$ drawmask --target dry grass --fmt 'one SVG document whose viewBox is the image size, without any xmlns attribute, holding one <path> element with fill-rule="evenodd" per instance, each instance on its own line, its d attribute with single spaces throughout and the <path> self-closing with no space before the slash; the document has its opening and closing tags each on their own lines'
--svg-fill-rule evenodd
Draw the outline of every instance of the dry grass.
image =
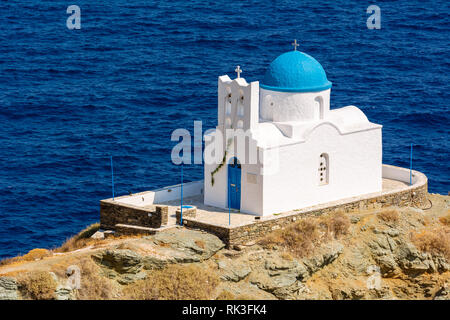
<svg viewBox="0 0 450 320">
<path fill-rule="evenodd" d="M 223 290 L 216 298 L 216 300 L 234 300 L 236 299 L 235 295 L 230 292 L 227 290 Z"/>
<path fill-rule="evenodd" d="M 123 298 L 134 300 L 204 300 L 211 299 L 219 282 L 219 278 L 211 269 L 203 268 L 197 265 L 190 264 L 188 265 L 171 265 L 163 270 L 151 271 L 146 279 L 138 281 L 136 283 L 128 285 L 123 291 Z"/>
<path fill-rule="evenodd" d="M 441 217 L 439 219 L 439 221 L 444 225 L 449 227 L 450 225 L 450 213 L 446 215 L 447 216 Z"/>
<path fill-rule="evenodd" d="M 30 299 L 39 300 L 51 300 L 55 299 L 55 292 L 57 284 L 53 277 L 47 272 L 39 271 L 25 274 L 24 276 L 19 279 L 19 282 L 22 294 L 26 297 Z"/>
<path fill-rule="evenodd" d="M 41 258 L 52 256 L 52 252 L 46 249 L 42 249 L 38 248 L 30 251 L 25 255 L 22 257 L 21 258 L 26 261 L 33 261 L 43 259 Z"/>
<path fill-rule="evenodd" d="M 38 249 L 33 249 L 26 254 L 22 256 L 12 257 L 14 258 L 8 258 L 0 261 L 0 266 L 5 265 L 10 265 L 10 264 L 23 262 L 39 260 L 46 257 L 52 256 L 52 252 L 46 249 L 36 248 Z"/>
<path fill-rule="evenodd" d="M 217 297 L 216 300 L 255 300 L 258 298 L 256 297 L 252 297 L 248 295 L 243 294 L 235 295 L 227 290 L 223 290 Z"/>
<path fill-rule="evenodd" d="M 282 258 L 286 260 L 291 261 L 293 260 L 293 256 L 288 252 L 282 252 L 281 255 Z"/>
<path fill-rule="evenodd" d="M 411 240 L 416 246 L 419 250 L 433 254 L 440 254 L 444 256 L 448 260 L 450 260 L 450 229 L 446 227 L 442 227 L 431 230 L 428 230 L 417 233 L 411 233 Z"/>
<path fill-rule="evenodd" d="M 379 212 L 377 215 L 378 218 L 385 222 L 390 223 L 396 223 L 399 221 L 400 217 L 399 213 L 395 210 L 386 210 Z"/>
<path fill-rule="evenodd" d="M 328 216 L 320 217 L 307 217 L 283 229 L 277 230 L 271 233 L 258 242 L 267 248 L 270 248 L 278 244 L 299 257 L 304 257 L 313 253 L 314 249 L 322 244 L 327 242 L 334 238 L 336 239 L 348 233 L 350 222 L 348 216 L 341 212 L 339 212 Z"/>
<path fill-rule="evenodd" d="M 305 256 L 311 253 L 315 247 L 320 241 L 320 234 L 318 226 L 318 223 L 309 219 L 304 219 L 299 222 L 280 230 L 274 231 L 261 240 L 260 243 L 267 248 L 271 248 L 275 245 L 279 245 L 284 247 L 293 252 L 299 256 Z"/>
<path fill-rule="evenodd" d="M 339 238 L 347 234 L 351 223 L 349 217 L 345 214 L 342 212 L 337 212 L 326 219 L 325 222 L 328 226 L 329 231 L 335 238 Z"/>
<path fill-rule="evenodd" d="M 6 258 L 2 260 L 0 260 L 0 266 L 9 265 L 14 263 L 19 262 L 21 257 L 13 257 L 11 258 Z"/>
<path fill-rule="evenodd" d="M 227 290 L 222 290 L 222 292 L 217 296 L 216 300 L 257 300 L 261 299 L 255 296 L 250 296 L 245 294 L 241 294 L 235 295 L 229 291 Z"/>
<path fill-rule="evenodd" d="M 97 244 L 105 241 L 93 239 L 90 238 L 95 232 L 99 230 L 100 224 L 96 223 L 89 226 L 84 229 L 79 233 L 71 238 L 67 239 L 65 243 L 60 247 L 54 250 L 56 252 L 67 252 L 76 250 L 93 244 Z"/>
<path fill-rule="evenodd" d="M 112 280 L 101 276 L 101 270 L 99 266 L 93 262 L 90 258 L 86 258 L 80 262 L 81 266 L 81 287 L 78 291 L 77 298 L 81 300 L 104 300 L 113 299 L 117 291 L 114 285 Z"/>
<path fill-rule="evenodd" d="M 76 298 L 80 300 L 103 300 L 114 299 L 118 290 L 114 283 L 114 280 L 102 276 L 102 270 L 88 255 L 81 258 L 69 257 L 62 262 L 57 264 L 53 264 L 51 270 L 61 279 L 67 279 L 66 272 L 67 268 L 72 265 L 77 266 L 80 270 L 81 287 L 76 292 Z"/>
<path fill-rule="evenodd" d="M 108 242 L 105 240 L 98 240 L 90 238 L 95 232 L 99 230 L 100 224 L 96 223 L 89 226 L 73 237 L 66 240 L 66 241 L 62 246 L 51 251 L 46 249 L 34 249 L 29 252 L 25 255 L 11 258 L 4 259 L 0 261 L 0 266 L 27 261 L 32 261 L 42 259 L 42 258 L 51 256 L 53 253 L 51 252 L 67 252 L 75 250 L 80 249 L 89 245 L 95 246 L 101 244 Z"/>
<path fill-rule="evenodd" d="M 205 242 L 201 240 L 196 240 L 195 243 L 197 246 L 203 249 L 205 249 Z"/>
</svg>

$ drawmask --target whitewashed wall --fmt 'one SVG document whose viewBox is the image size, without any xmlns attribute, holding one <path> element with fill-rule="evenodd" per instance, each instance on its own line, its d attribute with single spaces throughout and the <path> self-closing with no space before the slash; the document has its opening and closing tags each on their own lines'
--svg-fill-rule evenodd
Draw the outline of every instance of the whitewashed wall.
<svg viewBox="0 0 450 320">
<path fill-rule="evenodd" d="M 120 203 L 129 204 L 139 206 L 144 206 L 161 203 L 163 202 L 181 199 L 181 184 L 180 184 L 140 193 L 129 196 L 123 196 L 115 198 L 116 201 Z M 203 188 L 204 184 L 203 181 L 194 181 L 194 182 L 183 183 L 183 198 L 190 197 L 200 195 L 203 193 Z"/>
<path fill-rule="evenodd" d="M 265 153 L 279 152 L 280 170 L 277 174 L 264 176 L 263 197 L 263 215 L 267 215 L 318 204 L 349 197 L 375 192 L 382 191 L 382 152 L 381 127 L 349 134 L 341 135 L 334 126 L 324 123 L 313 131 L 304 143 L 266 150 Z M 318 180 L 319 156 L 326 152 L 329 156 L 329 183 L 325 185 L 319 185 Z"/>
<path fill-rule="evenodd" d="M 218 123 L 215 131 L 222 131 L 223 141 L 223 148 L 226 149 L 227 142 L 225 136 L 226 129 L 242 129 L 241 136 L 246 131 L 251 134 L 247 137 L 252 140 L 251 130 L 256 130 L 259 123 L 259 82 L 247 83 L 244 78 L 239 78 L 232 80 L 226 75 L 218 78 Z M 228 208 L 228 170 L 227 165 L 232 158 L 240 153 L 248 154 L 249 147 L 248 143 L 244 145 L 245 150 L 235 150 L 235 145 L 244 146 L 233 141 L 229 147 L 226 162 L 218 172 L 214 176 L 214 186 L 211 182 L 211 172 L 214 171 L 220 162 L 211 164 L 205 162 L 204 167 L 204 203 L 208 205 L 215 206 L 221 208 Z M 262 192 L 262 184 L 247 183 L 247 172 L 251 173 L 260 171 L 253 165 L 247 166 L 243 164 L 241 174 L 241 212 L 261 212 L 262 206 L 260 200 Z M 215 140 L 205 141 L 205 150 Z M 261 177 L 259 177 L 257 181 L 261 181 Z M 210 136 L 215 136 L 211 132 Z M 256 141 L 252 141 L 256 146 Z"/>
<path fill-rule="evenodd" d="M 204 164 L 204 204 L 222 208 L 228 208 L 228 165 L 233 157 L 237 157 L 238 159 L 242 159 L 241 155 L 249 155 L 249 143 L 245 144 L 245 149 L 240 154 L 234 147 L 238 138 L 235 138 L 229 149 L 230 152 L 227 155 L 226 162 L 218 172 L 214 176 L 214 185 L 212 185 L 211 178 L 211 173 L 217 166 L 217 164 Z M 261 175 L 261 165 L 257 163 L 251 164 L 241 163 L 241 212 L 253 214 L 259 214 L 262 210 L 263 177 Z M 208 143 L 214 143 L 212 141 Z"/>
<path fill-rule="evenodd" d="M 325 118 L 330 108 L 330 93 L 331 89 L 324 90 L 319 92 L 308 92 L 302 93 L 282 92 L 260 89 L 260 99 L 261 103 L 260 112 L 260 118 L 264 121 L 282 122 L 291 121 L 309 121 L 318 120 L 321 118 Z"/>
<path fill-rule="evenodd" d="M 383 165 L 383 171 L 382 169 L 383 178 L 386 178 L 404 182 L 408 184 L 410 183 L 410 171 L 409 169 L 392 166 L 387 165 Z M 418 177 L 414 170 L 412 172 L 411 179 L 413 184 L 417 183 Z"/>
<path fill-rule="evenodd" d="M 250 140 L 259 146 L 265 161 L 270 158 L 278 160 L 276 174 L 270 174 L 270 165 L 245 164 L 240 155 L 241 165 L 241 212 L 260 215 L 268 215 L 382 190 L 382 150 L 381 127 L 370 123 L 365 115 L 357 108 L 352 106 L 330 111 L 330 89 L 313 93 L 285 93 L 259 89 L 258 82 L 248 83 L 242 78 L 232 80 L 227 76 L 221 76 L 218 81 L 218 124 L 215 130 L 223 132 L 228 128 L 250 129 Z M 230 146 L 225 165 L 214 175 L 214 186 L 211 182 L 211 174 L 220 162 L 204 165 L 204 200 L 205 204 L 221 208 L 228 208 L 228 174 L 227 165 L 234 155 L 235 140 Z M 327 153 L 329 157 L 329 184 L 319 185 L 319 162 L 321 153 Z M 206 149 L 215 140 L 205 141 Z M 249 145 L 245 144 L 245 155 L 249 152 Z M 224 137 L 222 141 L 224 150 L 227 142 Z"/>
</svg>

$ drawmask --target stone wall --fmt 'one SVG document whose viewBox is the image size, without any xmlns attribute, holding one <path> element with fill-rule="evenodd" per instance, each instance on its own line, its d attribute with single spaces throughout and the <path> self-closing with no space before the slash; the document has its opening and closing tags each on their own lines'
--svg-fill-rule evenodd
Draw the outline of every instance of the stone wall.
<svg viewBox="0 0 450 320">
<path fill-rule="evenodd" d="M 390 206 L 404 207 L 409 206 L 422 208 L 428 205 L 427 190 L 427 181 L 426 177 L 422 181 L 410 187 L 406 187 L 405 190 L 394 192 L 388 192 L 375 196 L 362 197 L 354 200 L 340 201 L 334 205 L 319 205 L 291 212 L 257 220 L 253 223 L 239 226 L 231 227 L 210 224 L 183 217 L 183 225 L 186 227 L 204 230 L 216 235 L 229 246 L 244 244 L 257 239 L 274 230 L 283 228 L 300 218 L 306 216 L 319 215 L 341 211 L 348 213 L 355 212 L 366 209 L 379 209 Z"/>
<path fill-rule="evenodd" d="M 186 218 L 195 218 L 196 216 L 197 209 L 196 207 L 188 208 L 184 208 L 183 206 L 183 220 Z M 179 207 L 176 211 L 176 224 L 181 224 L 181 211 Z"/>
<path fill-rule="evenodd" d="M 348 213 L 369 209 L 379 209 L 390 206 L 404 207 L 408 206 L 422 208 L 428 207 L 427 177 L 418 171 L 412 171 L 413 185 L 409 186 L 406 182 L 409 178 L 409 170 L 393 166 L 383 165 L 383 170 L 386 170 L 387 178 L 405 182 L 404 186 L 394 190 L 365 195 L 323 204 L 262 218 L 251 223 L 232 227 L 203 222 L 196 220 L 196 208 L 188 209 L 183 209 L 183 223 L 185 227 L 204 230 L 217 236 L 229 246 L 243 244 L 261 237 L 274 230 L 282 228 L 305 216 L 312 215 L 319 215 L 341 211 Z M 120 224 L 150 228 L 159 228 L 168 222 L 168 206 L 156 206 L 154 211 L 137 206 L 107 199 L 100 202 L 100 217 L 102 229 L 115 230 L 117 224 Z M 180 222 L 180 212 L 176 214 L 178 225 Z"/>
<path fill-rule="evenodd" d="M 102 229 L 113 230 L 115 229 L 116 224 L 123 224 L 146 227 L 153 228 L 158 228 L 163 225 L 167 225 L 168 219 L 168 206 L 156 206 L 154 210 L 121 203 L 115 203 L 109 200 L 102 200 L 100 203 L 100 224 Z"/>
</svg>

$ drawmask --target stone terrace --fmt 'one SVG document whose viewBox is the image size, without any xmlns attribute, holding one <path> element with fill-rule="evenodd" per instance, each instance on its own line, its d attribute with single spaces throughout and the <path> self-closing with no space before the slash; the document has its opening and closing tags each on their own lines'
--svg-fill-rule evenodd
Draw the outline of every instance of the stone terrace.
<svg viewBox="0 0 450 320">
<path fill-rule="evenodd" d="M 195 218 L 187 218 L 183 219 L 194 220 L 208 224 L 231 228 L 248 224 L 255 223 L 255 216 L 239 212 L 235 210 L 231 210 L 231 219 L 229 219 L 229 211 L 225 209 L 209 206 L 203 204 L 203 196 L 201 195 L 183 199 L 183 205 L 192 205 L 197 207 L 197 213 Z M 341 204 L 343 204 L 354 199 L 362 198 L 364 197 L 355 197 L 327 203 L 311 207 L 304 208 L 300 210 L 295 210 L 281 213 L 270 216 L 260 217 L 260 221 L 277 218 L 299 212 L 307 212 L 314 208 L 331 207 Z M 383 179 L 383 189 L 382 193 L 386 193 L 403 189 L 408 186 L 406 183 L 399 181 L 388 179 Z M 176 210 L 180 205 L 180 200 L 173 200 L 175 201 L 170 201 L 158 203 L 158 205 L 165 205 L 169 206 L 169 224 L 175 224 L 175 214 Z M 148 206 L 148 209 L 153 209 L 153 206 Z"/>
<path fill-rule="evenodd" d="M 254 240 L 271 231 L 285 226 L 295 221 L 302 216 L 309 215 L 320 215 L 326 213 L 339 211 L 350 212 L 358 211 L 362 209 L 376 209 L 391 206 L 410 206 L 423 207 L 427 205 L 427 179 L 425 175 L 417 171 L 412 171 L 413 185 L 403 182 L 409 179 L 409 170 L 392 166 L 383 165 L 383 188 L 381 192 L 343 199 L 309 207 L 263 217 L 240 213 L 233 210 L 230 217 L 228 210 L 209 206 L 203 204 L 203 195 L 197 195 L 184 198 L 183 205 L 192 205 L 197 207 L 196 217 L 183 217 L 183 225 L 189 228 L 200 229 L 216 235 L 220 238 L 229 246 L 246 243 Z M 159 231 L 176 226 L 176 211 L 180 205 L 180 200 L 164 201 L 156 201 L 152 204 L 138 206 L 131 206 L 111 199 L 101 200 L 101 225 L 105 225 L 103 220 L 108 221 L 111 213 L 115 215 L 126 214 L 129 210 L 141 212 L 137 216 L 149 215 L 150 219 L 162 219 L 153 213 L 165 212 L 167 219 L 163 216 L 164 222 Z M 149 232 L 156 231 L 150 228 Z M 115 231 L 120 233 L 121 229 Z M 133 213 L 133 218 L 137 215 Z"/>
</svg>

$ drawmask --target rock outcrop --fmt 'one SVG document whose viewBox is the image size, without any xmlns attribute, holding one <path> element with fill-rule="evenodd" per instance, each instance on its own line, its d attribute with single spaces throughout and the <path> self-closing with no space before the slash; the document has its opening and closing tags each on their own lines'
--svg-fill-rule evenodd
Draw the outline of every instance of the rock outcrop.
<svg viewBox="0 0 450 320">
<path fill-rule="evenodd" d="M 143 270 L 142 257 L 136 252 L 126 249 L 108 249 L 92 256 L 93 259 L 103 267 L 104 273 L 108 278 L 115 279 L 121 284 L 128 284 L 146 277 L 146 273 Z"/>
<path fill-rule="evenodd" d="M 388 276 L 393 274 L 399 269 L 407 275 L 416 276 L 426 272 L 431 273 L 437 272 L 442 273 L 450 270 L 450 266 L 446 260 L 442 255 L 420 252 L 410 241 L 406 236 L 399 237 L 399 230 L 391 229 L 384 231 L 380 231 L 375 228 L 374 233 L 375 235 L 367 242 L 367 246 L 371 249 L 373 258 L 376 262 L 384 276 Z"/>
<path fill-rule="evenodd" d="M 344 246 L 336 241 L 325 245 L 318 249 L 316 253 L 308 258 L 300 259 L 295 258 L 286 253 L 275 248 L 275 250 L 263 250 L 258 245 L 250 249 L 240 249 L 239 253 L 233 255 L 226 251 L 226 257 L 217 260 L 217 264 L 219 273 L 222 280 L 232 282 L 238 282 L 247 278 L 249 283 L 261 290 L 271 294 L 277 298 L 282 299 L 294 299 L 310 292 L 304 282 L 316 272 L 322 268 L 336 260 L 342 252 Z"/>
<path fill-rule="evenodd" d="M 18 292 L 18 286 L 17 282 L 14 278 L 8 277 L 0 277 L 0 300 L 18 300 L 20 296 Z"/>
<path fill-rule="evenodd" d="M 377 210 L 366 212 L 352 212 L 349 218 L 348 230 L 339 237 L 334 234 L 320 237 L 320 241 L 310 243 L 321 244 L 304 252 L 298 250 L 304 246 L 295 246 L 301 237 L 275 237 L 273 242 L 255 240 L 244 245 L 226 249 L 224 243 L 216 236 L 205 232 L 183 228 L 174 228 L 149 236 L 120 239 L 110 237 L 103 239 L 99 247 L 85 248 L 73 253 L 55 254 L 44 259 L 0 268 L 7 271 L 3 274 L 20 274 L 20 270 L 50 272 L 58 284 L 53 298 L 60 300 L 67 300 L 85 297 L 84 288 L 77 289 L 70 286 L 64 276 L 67 266 L 88 261 L 91 266 L 86 272 L 95 272 L 87 279 L 107 283 L 107 294 L 90 286 L 90 290 L 106 299 L 122 298 L 127 289 L 145 288 L 149 290 L 159 278 L 164 280 L 162 288 L 171 287 L 173 277 L 171 272 L 182 274 L 189 269 L 198 278 L 205 274 L 219 284 L 210 291 L 218 290 L 209 298 L 256 299 L 425 299 L 450 300 L 450 263 L 448 255 L 449 239 L 444 237 L 449 234 L 448 219 L 448 197 L 431 195 L 434 209 L 427 211 L 415 208 L 393 209 L 392 222 L 379 218 Z M 23 278 L 0 277 L 0 300 L 14 300 L 31 296 L 24 292 Z M 432 246 L 433 251 L 415 241 L 414 234 L 428 234 L 437 228 L 443 231 L 444 238 Z M 319 223 L 324 220 L 313 219 L 311 223 Z M 59 277 L 49 271 L 54 271 Z"/>
<path fill-rule="evenodd" d="M 183 229 L 176 229 L 150 236 L 147 236 L 128 245 L 129 249 L 122 249 L 118 246 L 104 250 L 91 256 L 103 269 L 105 274 L 108 278 L 115 279 L 121 284 L 128 284 L 145 278 L 146 274 L 145 270 L 161 269 L 169 264 L 201 262 L 210 258 L 211 256 L 224 247 L 224 243 L 217 237 L 208 233 L 193 230 Z M 144 254 L 139 254 L 140 250 Z M 149 255 L 147 251 L 152 252 Z"/>
</svg>

